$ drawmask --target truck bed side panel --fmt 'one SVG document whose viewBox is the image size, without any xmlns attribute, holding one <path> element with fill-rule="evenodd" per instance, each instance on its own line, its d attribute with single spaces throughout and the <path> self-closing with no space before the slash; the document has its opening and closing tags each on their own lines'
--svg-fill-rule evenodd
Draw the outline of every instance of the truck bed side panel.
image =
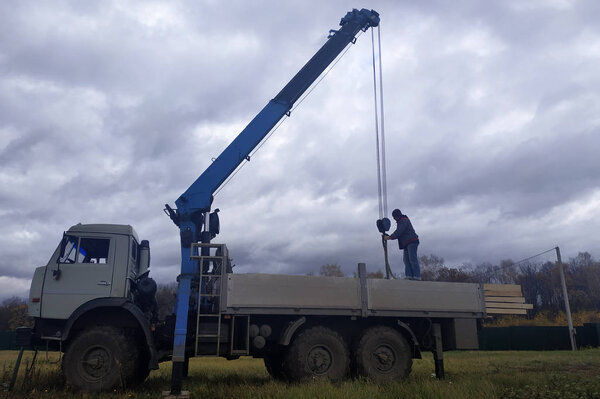
<svg viewBox="0 0 600 399">
<path fill-rule="evenodd" d="M 373 279 L 367 279 L 368 291 L 368 304 L 369 310 L 396 310 L 442 312 L 475 312 L 480 313 L 484 312 L 481 289 L 479 284 L 467 283 L 456 283 L 420 281 Z"/>
<path fill-rule="evenodd" d="M 360 287 L 359 280 L 352 278 L 288 275 L 252 274 L 228 274 L 226 307 L 231 308 L 267 307 L 272 308 L 301 308 L 324 309 L 360 309 Z"/>
</svg>

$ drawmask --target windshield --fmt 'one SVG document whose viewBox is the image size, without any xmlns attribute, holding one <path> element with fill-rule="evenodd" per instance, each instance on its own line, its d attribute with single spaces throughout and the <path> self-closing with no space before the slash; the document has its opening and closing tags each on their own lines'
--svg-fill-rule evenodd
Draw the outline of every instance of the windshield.
<svg viewBox="0 0 600 399">
<path fill-rule="evenodd" d="M 67 236 L 67 242 L 65 246 L 63 255 L 58 262 L 62 263 L 75 263 L 77 256 L 77 249 L 78 239 L 77 237 Z"/>
</svg>

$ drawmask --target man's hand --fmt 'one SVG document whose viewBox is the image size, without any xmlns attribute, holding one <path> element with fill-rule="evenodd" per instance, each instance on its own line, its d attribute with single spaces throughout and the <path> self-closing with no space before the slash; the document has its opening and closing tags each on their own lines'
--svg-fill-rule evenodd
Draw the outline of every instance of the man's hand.
<svg viewBox="0 0 600 399">
<path fill-rule="evenodd" d="M 383 236 L 384 240 L 386 240 L 386 241 L 391 239 L 389 235 L 385 234 Z"/>
</svg>

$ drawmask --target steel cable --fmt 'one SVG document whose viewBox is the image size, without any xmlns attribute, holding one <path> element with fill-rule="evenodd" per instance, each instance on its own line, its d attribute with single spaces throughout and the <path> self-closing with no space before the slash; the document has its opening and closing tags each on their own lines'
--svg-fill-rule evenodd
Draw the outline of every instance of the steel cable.
<svg viewBox="0 0 600 399">
<path fill-rule="evenodd" d="M 381 40 L 381 32 L 380 28 L 381 24 L 378 24 L 378 39 L 379 61 L 379 73 L 380 91 L 379 89 L 380 97 L 380 106 L 381 124 L 380 122 L 381 130 L 381 159 L 382 181 L 383 207 L 384 216 L 388 215 L 387 192 L 386 153 L 384 118 L 383 82 L 382 61 Z"/>
<path fill-rule="evenodd" d="M 376 69 L 375 48 L 374 29 L 371 30 L 372 38 L 372 56 L 373 78 L 374 106 L 375 128 L 376 155 L 377 169 L 378 202 L 379 212 L 379 219 L 381 219 L 385 216 L 383 206 L 382 180 L 381 171 L 381 162 L 380 153 L 381 155 L 379 136 L 379 121 L 377 97 L 377 76 Z"/>
</svg>

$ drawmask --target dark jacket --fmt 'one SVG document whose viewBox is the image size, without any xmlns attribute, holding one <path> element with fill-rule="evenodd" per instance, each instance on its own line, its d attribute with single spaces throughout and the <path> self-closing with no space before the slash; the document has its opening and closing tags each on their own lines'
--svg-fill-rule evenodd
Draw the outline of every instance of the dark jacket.
<svg viewBox="0 0 600 399">
<path fill-rule="evenodd" d="M 402 215 L 397 223 L 397 228 L 390 236 L 391 239 L 398 239 L 398 244 L 400 249 L 404 249 L 408 244 L 415 243 L 419 243 L 419 238 L 414 229 L 409 219 L 406 215 Z"/>
</svg>

